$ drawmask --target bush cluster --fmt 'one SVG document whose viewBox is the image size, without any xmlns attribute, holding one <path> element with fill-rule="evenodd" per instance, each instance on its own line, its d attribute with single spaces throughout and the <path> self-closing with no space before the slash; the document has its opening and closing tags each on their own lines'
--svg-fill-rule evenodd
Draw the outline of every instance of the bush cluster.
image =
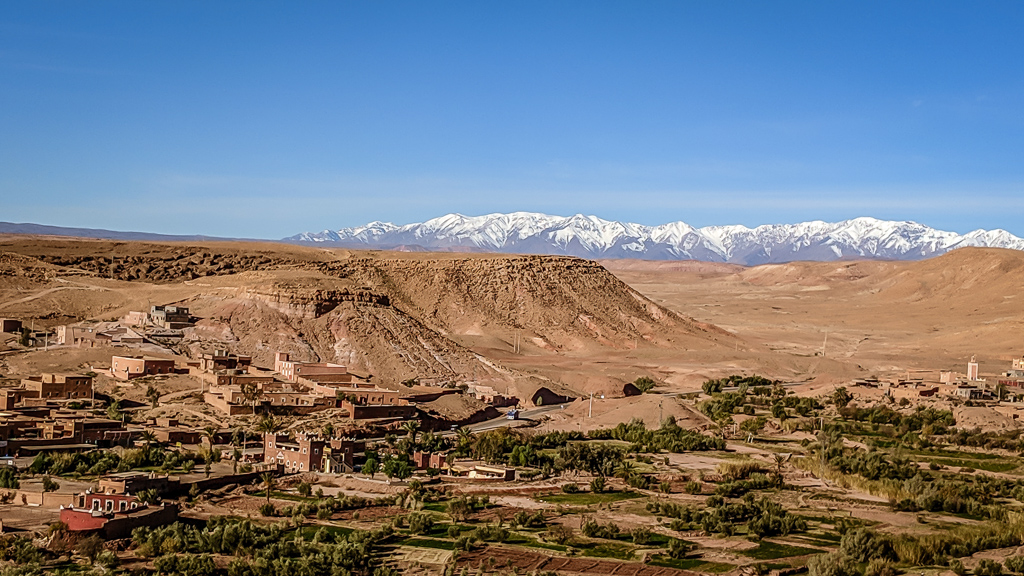
<svg viewBox="0 0 1024 576">
<path fill-rule="evenodd" d="M 785 535 L 807 529 L 807 523 L 803 518 L 789 513 L 780 505 L 765 497 L 755 499 L 753 494 L 746 494 L 740 501 L 731 503 L 719 496 L 710 496 L 703 507 L 685 506 L 669 502 L 652 501 L 647 504 L 647 510 L 655 514 L 675 519 L 670 526 L 675 530 L 691 530 L 700 529 L 709 533 L 734 534 L 738 526 L 745 525 L 749 533 L 760 538 L 777 535 Z"/>
</svg>

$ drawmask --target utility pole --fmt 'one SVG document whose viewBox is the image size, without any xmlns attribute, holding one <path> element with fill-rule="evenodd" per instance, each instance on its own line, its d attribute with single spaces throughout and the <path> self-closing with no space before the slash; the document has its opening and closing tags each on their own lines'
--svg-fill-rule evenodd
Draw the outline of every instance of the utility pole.
<svg viewBox="0 0 1024 576">
<path fill-rule="evenodd" d="M 588 419 L 592 417 L 593 395 L 591 391 L 590 396 L 589 404 Z"/>
<path fill-rule="evenodd" d="M 826 330 L 823 344 L 822 349 L 822 357 L 825 358 L 826 356 L 826 349 L 828 332 Z"/>
</svg>

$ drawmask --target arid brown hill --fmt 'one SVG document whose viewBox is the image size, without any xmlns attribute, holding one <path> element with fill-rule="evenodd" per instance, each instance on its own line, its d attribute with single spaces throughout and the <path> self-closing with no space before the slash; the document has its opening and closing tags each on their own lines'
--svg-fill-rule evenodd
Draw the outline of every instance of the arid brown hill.
<svg viewBox="0 0 1024 576">
<path fill-rule="evenodd" d="M 594 262 L 575 258 L 551 256 L 493 256 L 426 258 L 414 257 L 363 258 L 324 264 L 323 270 L 385 290 L 397 305 L 443 333 L 464 336 L 492 336 L 520 342 L 519 346 L 554 351 L 574 351 L 597 345 L 623 348 L 633 346 L 638 340 L 663 345 L 688 335 L 723 334 L 713 327 L 699 324 L 654 304 Z"/>
<path fill-rule="evenodd" d="M 1024 328 L 1024 253 L 1015 250 L 963 248 L 932 259 L 914 262 L 797 262 L 728 270 L 663 270 L 657 262 L 635 262 L 613 269 L 619 277 L 660 304 L 684 314 L 741 332 L 747 342 L 758 348 L 789 354 L 796 378 L 805 375 L 831 375 L 839 382 L 852 377 L 901 373 L 905 377 L 908 368 L 934 372 L 935 379 L 939 370 L 964 370 L 967 359 L 976 354 L 985 373 L 997 374 L 1006 370 L 1010 360 L 1024 353 L 1018 333 Z"/>
<path fill-rule="evenodd" d="M 641 346 L 707 346 L 714 339 L 732 337 L 712 326 L 698 323 L 656 305 L 593 262 L 567 257 L 358 253 L 283 245 L 212 242 L 184 244 L 10 237 L 0 241 L 8 266 L 0 281 L 0 313 L 60 322 L 75 319 L 113 319 L 132 309 L 173 302 L 186 303 L 201 320 L 186 335 L 185 349 L 192 353 L 222 345 L 253 356 L 266 366 L 276 350 L 290 351 L 298 359 L 341 362 L 391 383 L 414 377 L 462 381 L 474 378 L 528 398 L 539 385 L 566 394 L 573 392 L 540 372 L 529 376 L 488 355 L 491 349 L 511 349 L 550 357 L 603 349 L 628 350 Z M 14 287 L 15 270 L 34 270 L 28 285 L 24 276 Z"/>
</svg>

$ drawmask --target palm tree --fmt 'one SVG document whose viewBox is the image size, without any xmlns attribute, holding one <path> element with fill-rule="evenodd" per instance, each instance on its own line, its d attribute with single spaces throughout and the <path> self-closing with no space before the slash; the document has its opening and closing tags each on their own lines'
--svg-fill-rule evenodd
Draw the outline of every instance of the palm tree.
<svg viewBox="0 0 1024 576">
<path fill-rule="evenodd" d="M 259 385 L 255 383 L 244 383 L 240 385 L 241 392 L 244 400 L 252 405 L 254 415 L 256 412 L 256 407 L 257 403 L 263 395 L 263 391 Z"/>
<path fill-rule="evenodd" d="M 238 464 L 242 456 L 242 452 L 236 447 L 235 447 L 232 454 L 233 462 L 233 473 L 237 473 L 238 469 Z"/>
<path fill-rule="evenodd" d="M 210 424 L 203 428 L 202 436 L 208 440 L 211 450 L 215 442 L 214 441 L 215 437 L 218 430 Z"/>
<path fill-rule="evenodd" d="M 272 415 L 263 415 L 257 423 L 255 428 L 257 432 L 263 435 L 276 432 L 281 428 Z"/>
<path fill-rule="evenodd" d="M 409 420 L 402 424 L 402 428 L 407 431 L 411 441 L 411 443 L 415 444 L 417 434 L 420 428 L 420 424 L 418 420 Z"/>
<path fill-rule="evenodd" d="M 114 420 L 120 420 L 123 418 L 123 414 L 121 410 L 121 406 L 120 401 L 115 399 L 113 402 L 108 405 L 107 410 L 107 414 L 109 419 Z"/>
<path fill-rule="evenodd" d="M 275 476 L 270 472 L 266 472 L 261 475 L 261 479 L 265 490 L 267 503 L 269 505 L 272 491 L 276 486 Z"/>
<path fill-rule="evenodd" d="M 145 450 L 148 457 L 148 455 L 152 446 L 157 440 L 155 434 L 147 429 L 142 432 L 140 436 L 141 440 L 145 443 Z"/>
<path fill-rule="evenodd" d="M 472 431 L 465 427 L 459 427 L 457 430 L 457 444 L 461 447 L 469 445 L 473 441 L 474 437 Z"/>
<path fill-rule="evenodd" d="M 636 468 L 634 463 L 629 461 L 623 461 L 618 467 L 616 471 L 616 475 L 621 478 L 627 478 L 635 472 Z"/>
<path fill-rule="evenodd" d="M 777 453 L 772 456 L 776 466 L 775 475 L 775 481 L 778 486 L 781 487 L 783 483 L 782 468 L 787 459 L 787 455 L 778 453 Z"/>
<path fill-rule="evenodd" d="M 327 423 L 322 427 L 321 431 L 325 439 L 329 440 L 329 439 L 333 438 L 335 429 L 332 423 Z"/>
</svg>

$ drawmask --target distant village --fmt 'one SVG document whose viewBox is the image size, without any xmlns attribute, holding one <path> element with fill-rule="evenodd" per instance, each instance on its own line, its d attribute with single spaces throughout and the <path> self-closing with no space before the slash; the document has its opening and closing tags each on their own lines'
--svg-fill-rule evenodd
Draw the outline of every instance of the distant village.
<svg viewBox="0 0 1024 576">
<path fill-rule="evenodd" d="M 109 364 L 86 373 L 43 373 L 25 378 L 0 378 L 0 504 L 23 505 L 24 514 L 0 520 L 1 529 L 32 530 L 59 519 L 72 532 L 97 533 L 108 539 L 127 537 L 135 527 L 168 525 L 178 518 L 177 496 L 258 482 L 264 475 L 382 473 L 391 481 L 419 474 L 471 481 L 509 481 L 517 478 L 517 469 L 455 458 L 449 443 L 438 441 L 442 436 L 455 436 L 457 426 L 425 416 L 416 406 L 443 396 L 468 394 L 492 407 L 495 418 L 513 424 L 519 419 L 518 399 L 500 394 L 488 386 L 454 387 L 423 387 L 409 394 L 379 386 L 335 363 L 295 361 L 285 352 L 276 353 L 273 367 L 256 367 L 250 357 L 218 349 L 183 362 L 150 354 L 111 353 Z M 18 319 L 0 318 L 0 328 L 32 348 L 113 346 L 129 349 L 180 337 L 193 320 L 186 307 L 154 305 L 148 313 L 131 312 L 120 321 L 61 325 L 51 332 L 25 327 Z M 131 408 L 95 391 L 94 379 L 101 374 L 126 383 L 181 374 L 193 378 L 204 403 L 226 417 L 259 417 L 256 432 L 239 427 L 197 429 L 169 416 L 133 422 Z M 156 446 L 199 458 L 176 475 L 169 470 L 118 470 L 99 475 L 96 482 L 48 479 L 4 485 L 2 469 L 29 469 L 48 458 L 107 449 L 150 449 Z M 332 423 L 316 433 L 282 433 L 277 428 L 274 415 L 306 415 L 334 409 Z M 398 455 L 402 447 L 395 448 L 395 434 L 414 437 L 422 429 L 440 450 L 409 450 L 402 466 L 386 468 L 380 453 Z M 78 467 L 75 476 L 93 476 L 94 466 Z M 205 453 L 204 472 L 193 470 Z"/>
</svg>

